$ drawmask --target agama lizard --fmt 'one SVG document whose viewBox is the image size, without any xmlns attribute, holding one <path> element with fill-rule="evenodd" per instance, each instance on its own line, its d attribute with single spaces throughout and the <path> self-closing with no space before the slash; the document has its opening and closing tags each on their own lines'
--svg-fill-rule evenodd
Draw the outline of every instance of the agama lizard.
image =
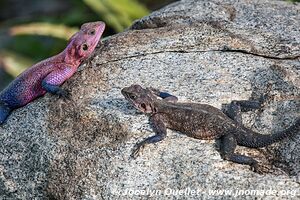
<svg viewBox="0 0 300 200">
<path fill-rule="evenodd" d="M 153 88 L 143 88 L 139 85 L 134 85 L 126 87 L 121 91 L 123 95 L 135 108 L 144 113 L 150 114 L 150 118 L 156 135 L 145 139 L 141 142 L 137 144 L 131 156 L 136 158 L 141 148 L 148 144 L 155 143 L 165 139 L 167 132 L 166 127 L 183 133 L 193 138 L 206 140 L 213 139 L 220 139 L 220 152 L 221 156 L 224 160 L 228 160 L 237 163 L 249 165 L 255 172 L 263 172 L 265 168 L 254 159 L 247 156 L 238 154 L 234 152 L 237 145 L 254 148 L 264 147 L 287 137 L 299 133 L 300 129 L 300 118 L 296 119 L 293 125 L 284 131 L 269 135 L 260 134 L 247 128 L 242 125 L 241 111 L 251 109 L 257 109 L 261 107 L 265 97 L 258 100 L 248 101 L 234 101 L 228 105 L 224 112 L 212 106 L 206 104 L 188 103 L 178 103 L 176 97 L 168 93 L 162 92 Z"/>
<path fill-rule="evenodd" d="M 57 55 L 42 61 L 34 65 L 26 70 L 7 86 L 0 94 L 0 125 L 4 122 L 13 110 L 26 105 L 35 99 L 43 95 L 47 92 L 64 97 L 69 97 L 69 92 L 58 87 L 61 85 L 74 74 L 81 63 L 90 56 L 96 47 L 105 29 L 105 22 L 96 22 L 86 23 L 82 25 L 80 31 L 76 33 L 71 37 L 67 46 L 64 51 L 63 51 Z"/>
</svg>

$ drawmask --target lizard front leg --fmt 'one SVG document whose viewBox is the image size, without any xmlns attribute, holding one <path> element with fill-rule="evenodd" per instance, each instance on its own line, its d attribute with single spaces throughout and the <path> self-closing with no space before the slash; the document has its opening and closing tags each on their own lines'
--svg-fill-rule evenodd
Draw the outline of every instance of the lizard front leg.
<svg viewBox="0 0 300 200">
<path fill-rule="evenodd" d="M 4 103 L 0 100 L 0 125 L 4 123 L 7 118 L 10 114 L 12 110 L 8 105 Z"/>
<path fill-rule="evenodd" d="M 151 88 L 147 88 L 151 91 L 152 91 L 152 93 L 161 98 L 165 101 L 176 103 L 178 100 L 179 99 L 175 96 L 169 93 L 165 92 L 161 92 L 160 90 L 150 87 Z"/>
<path fill-rule="evenodd" d="M 163 140 L 166 136 L 167 132 L 165 125 L 159 114 L 154 114 L 150 119 L 152 123 L 153 129 L 156 134 L 155 135 L 145 139 L 141 142 L 136 144 L 133 151 L 131 155 L 131 157 L 136 158 L 138 155 L 141 149 L 145 147 L 145 145 L 153 143 L 156 143 Z"/>
<path fill-rule="evenodd" d="M 58 95 L 59 97 L 70 98 L 70 93 L 67 91 L 60 88 L 59 86 L 65 82 L 68 79 L 75 73 L 75 70 L 70 67 L 65 67 L 62 69 L 58 69 L 54 71 L 47 75 L 45 79 L 43 79 L 42 83 L 42 87 L 48 92 L 55 95 Z"/>
</svg>

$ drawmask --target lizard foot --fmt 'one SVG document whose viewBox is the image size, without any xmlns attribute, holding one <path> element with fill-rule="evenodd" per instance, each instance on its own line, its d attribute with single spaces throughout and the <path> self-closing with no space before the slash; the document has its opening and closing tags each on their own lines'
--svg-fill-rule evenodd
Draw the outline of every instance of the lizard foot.
<svg viewBox="0 0 300 200">
<path fill-rule="evenodd" d="M 145 88 L 149 90 L 157 96 L 159 96 L 160 92 L 158 89 L 151 87 L 147 87 L 149 88 Z"/>
<path fill-rule="evenodd" d="M 130 156 L 131 158 L 136 159 L 140 153 L 140 151 L 144 148 L 145 144 L 142 144 L 140 143 L 136 145 L 132 152 Z"/>
<path fill-rule="evenodd" d="M 0 125 L 4 123 L 5 122 L 7 118 L 10 114 L 12 110 L 5 104 L 0 101 Z"/>
<path fill-rule="evenodd" d="M 251 166 L 251 170 L 259 174 L 263 174 L 270 173 L 271 169 L 271 167 L 269 166 L 256 163 L 252 165 Z"/>
<path fill-rule="evenodd" d="M 175 96 L 166 92 L 161 92 L 161 91 L 157 89 L 152 87 L 150 87 L 146 88 L 146 89 L 150 90 L 153 94 L 161 98 L 166 101 L 170 102 L 175 103 L 178 101 L 178 98 Z"/>
<path fill-rule="evenodd" d="M 69 91 L 65 90 L 62 90 L 62 89 L 58 91 L 57 92 L 56 94 L 61 98 L 68 99 L 66 100 L 71 100 L 71 93 Z"/>
</svg>

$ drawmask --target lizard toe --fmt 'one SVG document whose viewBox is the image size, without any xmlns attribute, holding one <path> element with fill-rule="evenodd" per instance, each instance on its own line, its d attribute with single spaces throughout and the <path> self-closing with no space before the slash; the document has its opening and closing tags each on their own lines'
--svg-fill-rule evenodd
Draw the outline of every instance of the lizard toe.
<svg viewBox="0 0 300 200">
<path fill-rule="evenodd" d="M 131 154 L 131 158 L 135 159 L 139 156 L 140 152 L 144 147 L 144 145 L 137 145 L 134 149 Z"/>
<path fill-rule="evenodd" d="M 71 93 L 69 91 L 65 90 L 61 90 L 57 92 L 57 95 L 61 98 L 68 99 L 66 100 L 71 100 Z"/>
<path fill-rule="evenodd" d="M 140 149 L 134 149 L 131 155 L 131 158 L 136 159 L 139 155 Z"/>
<path fill-rule="evenodd" d="M 269 166 L 256 163 L 252 165 L 251 164 L 251 169 L 255 172 L 259 174 L 265 174 L 270 172 L 271 168 Z"/>
</svg>

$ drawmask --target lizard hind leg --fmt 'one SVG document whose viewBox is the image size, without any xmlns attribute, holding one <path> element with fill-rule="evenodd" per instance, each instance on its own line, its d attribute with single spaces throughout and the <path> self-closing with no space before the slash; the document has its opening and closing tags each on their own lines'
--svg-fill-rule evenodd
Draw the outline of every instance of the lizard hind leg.
<svg viewBox="0 0 300 200">
<path fill-rule="evenodd" d="M 252 109 L 258 109 L 262 107 L 263 101 L 264 98 L 262 96 L 260 99 L 256 100 L 247 100 L 233 101 L 229 104 L 225 105 L 223 105 L 223 113 L 227 115 L 230 118 L 235 121 L 239 124 L 242 125 L 242 112 L 246 112 Z"/>
<path fill-rule="evenodd" d="M 10 108 L 6 105 L 0 101 L 0 125 L 4 123 L 7 118 L 10 114 L 12 110 L 11 108 Z"/>
<path fill-rule="evenodd" d="M 225 135 L 220 138 L 220 151 L 221 157 L 225 160 L 231 161 L 237 163 L 247 165 L 249 165 L 253 171 L 258 172 L 260 172 L 259 166 L 257 161 L 256 160 L 252 158 L 247 156 L 234 153 L 235 150 L 237 145 L 237 142 L 233 134 L 227 134 L 229 135 Z"/>
</svg>

